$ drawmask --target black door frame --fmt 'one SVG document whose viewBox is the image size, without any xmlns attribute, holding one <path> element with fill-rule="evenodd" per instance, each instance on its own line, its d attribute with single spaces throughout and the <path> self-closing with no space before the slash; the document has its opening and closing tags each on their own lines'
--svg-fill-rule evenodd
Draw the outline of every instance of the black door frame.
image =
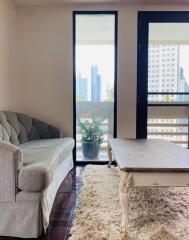
<svg viewBox="0 0 189 240">
<path fill-rule="evenodd" d="M 76 56 L 76 51 L 75 47 L 76 43 L 76 15 L 96 15 L 111 14 L 115 16 L 115 30 L 114 28 L 115 36 L 115 49 L 114 53 L 115 61 L 114 83 L 114 130 L 113 128 L 114 133 L 114 137 L 117 137 L 117 59 L 118 53 L 117 55 L 118 41 L 118 11 L 73 11 L 73 16 L 72 14 L 73 20 L 73 137 L 76 143 L 76 140 L 76 94 L 75 96 L 76 90 L 76 64 L 75 60 Z M 73 152 L 73 156 L 74 164 L 80 165 L 93 164 L 100 164 L 98 165 L 104 164 L 109 162 L 107 161 L 77 161 L 76 158 L 76 144 L 75 145 Z"/>
<path fill-rule="evenodd" d="M 138 14 L 138 43 L 137 56 L 138 54 L 137 63 L 137 109 L 136 134 L 137 138 L 147 138 L 147 113 L 148 103 L 147 99 L 148 93 L 148 50 L 149 28 L 149 23 L 189 23 L 189 11 L 139 11 Z M 182 103 L 178 105 L 183 106 L 187 104 Z M 166 104 L 172 106 L 174 104 Z M 188 94 L 187 92 L 183 94 Z M 175 93 L 178 94 L 180 93 Z"/>
</svg>

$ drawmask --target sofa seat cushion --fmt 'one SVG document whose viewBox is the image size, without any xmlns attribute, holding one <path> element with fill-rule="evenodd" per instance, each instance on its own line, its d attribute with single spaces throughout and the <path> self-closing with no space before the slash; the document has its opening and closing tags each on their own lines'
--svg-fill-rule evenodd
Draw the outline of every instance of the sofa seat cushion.
<svg viewBox="0 0 189 240">
<path fill-rule="evenodd" d="M 19 173 L 18 178 L 18 188 L 24 191 L 36 192 L 41 191 L 47 188 L 51 182 L 53 177 L 53 174 L 55 170 L 64 160 L 72 151 L 74 146 L 74 140 L 71 138 L 62 138 L 58 139 L 54 139 L 38 140 L 28 142 L 19 146 L 23 152 L 23 166 Z"/>
</svg>

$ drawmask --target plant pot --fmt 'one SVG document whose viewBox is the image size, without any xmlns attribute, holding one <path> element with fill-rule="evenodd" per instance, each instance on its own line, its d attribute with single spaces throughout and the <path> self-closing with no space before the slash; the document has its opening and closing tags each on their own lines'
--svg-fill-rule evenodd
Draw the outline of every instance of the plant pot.
<svg viewBox="0 0 189 240">
<path fill-rule="evenodd" d="M 95 142 L 90 143 L 84 142 L 82 144 L 82 148 L 83 154 L 85 158 L 93 159 L 98 157 L 100 146 L 100 144 Z"/>
</svg>

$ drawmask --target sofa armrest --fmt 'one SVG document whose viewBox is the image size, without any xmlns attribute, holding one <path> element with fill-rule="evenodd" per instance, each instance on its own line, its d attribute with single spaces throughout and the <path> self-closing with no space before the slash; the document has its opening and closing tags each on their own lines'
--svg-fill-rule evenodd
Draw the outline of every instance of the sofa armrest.
<svg viewBox="0 0 189 240">
<path fill-rule="evenodd" d="M 10 202 L 15 201 L 16 197 L 17 185 L 17 174 L 23 164 L 23 160 L 22 151 L 16 146 L 6 142 L 0 140 L 0 202 Z"/>
</svg>

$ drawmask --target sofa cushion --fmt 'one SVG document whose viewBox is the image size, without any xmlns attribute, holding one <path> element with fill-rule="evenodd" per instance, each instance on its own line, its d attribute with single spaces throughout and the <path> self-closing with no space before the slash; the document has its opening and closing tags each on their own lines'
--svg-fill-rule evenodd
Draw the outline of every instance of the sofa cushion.
<svg viewBox="0 0 189 240">
<path fill-rule="evenodd" d="M 58 139 L 54 139 L 38 140 L 28 142 L 19 146 L 23 152 L 23 168 L 20 170 L 18 178 L 18 186 L 20 190 L 27 191 L 41 191 L 48 187 L 52 180 L 54 171 L 64 160 L 72 151 L 74 146 L 74 140 L 71 138 L 62 138 Z"/>
</svg>

